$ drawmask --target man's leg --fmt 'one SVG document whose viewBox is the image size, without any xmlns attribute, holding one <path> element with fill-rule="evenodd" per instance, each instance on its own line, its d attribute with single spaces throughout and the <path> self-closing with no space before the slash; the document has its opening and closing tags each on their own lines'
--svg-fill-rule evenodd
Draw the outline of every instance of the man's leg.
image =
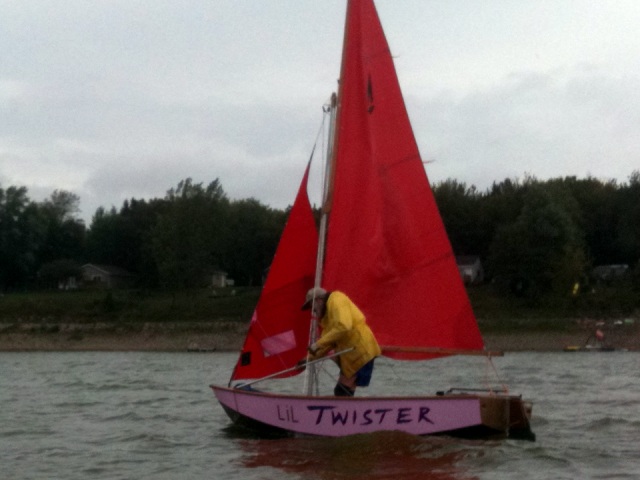
<svg viewBox="0 0 640 480">
<path fill-rule="evenodd" d="M 334 390 L 334 396 L 354 396 L 356 387 L 355 382 L 356 379 L 355 376 L 350 378 L 340 373 L 339 379 Z"/>
<path fill-rule="evenodd" d="M 334 390 L 334 395 L 338 397 L 350 397 L 354 396 L 355 392 L 355 390 L 350 388 L 342 383 L 338 382 L 335 387 Z"/>
</svg>

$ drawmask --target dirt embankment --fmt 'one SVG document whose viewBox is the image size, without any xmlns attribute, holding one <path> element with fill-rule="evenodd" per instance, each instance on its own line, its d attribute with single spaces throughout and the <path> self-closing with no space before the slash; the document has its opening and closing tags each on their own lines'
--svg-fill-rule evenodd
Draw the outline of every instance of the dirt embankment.
<svg viewBox="0 0 640 480">
<path fill-rule="evenodd" d="M 0 351 L 188 351 L 236 351 L 241 348 L 247 326 L 234 322 L 222 323 L 159 323 L 121 324 L 100 323 L 80 324 L 34 324 L 0 325 Z"/>
<path fill-rule="evenodd" d="M 555 331 L 519 331 L 499 333 L 487 333 L 483 334 L 486 346 L 489 350 L 514 351 L 562 351 L 566 346 L 581 347 L 594 343 L 596 330 L 598 329 L 604 332 L 604 344 L 619 349 L 624 349 L 632 351 L 640 351 L 640 322 L 626 323 L 619 321 L 600 322 L 591 320 L 576 322 L 576 327 L 566 331 L 561 330 Z"/>
<path fill-rule="evenodd" d="M 210 351 L 238 351 L 242 346 L 247 325 L 236 322 L 212 323 L 155 323 L 121 324 L 114 323 L 66 324 L 0 324 L 0 351 Z M 571 331 L 521 331 L 502 333 L 485 333 L 483 336 L 487 350 L 514 351 L 560 351 L 567 346 L 583 346 L 595 330 L 592 325 L 582 325 Z M 640 351 L 640 321 L 630 325 L 606 325 L 602 327 L 605 332 L 607 343 L 617 348 Z"/>
</svg>

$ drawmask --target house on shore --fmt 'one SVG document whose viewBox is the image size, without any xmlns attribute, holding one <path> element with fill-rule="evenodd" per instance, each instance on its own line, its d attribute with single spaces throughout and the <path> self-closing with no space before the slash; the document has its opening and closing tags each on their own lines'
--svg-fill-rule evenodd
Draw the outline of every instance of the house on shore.
<svg viewBox="0 0 640 480">
<path fill-rule="evenodd" d="M 94 286 L 111 289 L 114 288 L 128 288 L 134 285 L 135 275 L 120 267 L 106 265 L 88 264 L 81 266 L 82 278 L 85 285 Z"/>
<path fill-rule="evenodd" d="M 623 278 L 629 271 L 629 264 L 611 264 L 609 265 L 601 265 L 594 267 L 591 274 L 593 279 L 597 282 L 602 283 L 610 283 L 616 280 Z"/>
<path fill-rule="evenodd" d="M 473 285 L 481 283 L 484 281 L 484 270 L 479 256 L 473 255 L 469 256 L 456 256 L 456 262 L 461 276 L 465 285 Z"/>
<path fill-rule="evenodd" d="M 219 288 L 231 287 L 235 285 L 234 280 L 228 277 L 228 273 L 224 271 L 220 270 L 214 270 L 211 276 L 211 285 L 214 289 Z"/>
</svg>

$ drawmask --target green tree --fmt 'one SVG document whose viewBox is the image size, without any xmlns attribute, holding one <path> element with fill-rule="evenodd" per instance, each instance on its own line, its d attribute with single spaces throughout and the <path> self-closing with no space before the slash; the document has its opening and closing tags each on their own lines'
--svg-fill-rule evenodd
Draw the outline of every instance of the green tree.
<svg viewBox="0 0 640 480">
<path fill-rule="evenodd" d="M 228 219 L 228 200 L 218 179 L 212 182 L 206 187 L 195 183 L 189 178 L 180 182 L 176 188 L 169 190 L 165 198 L 168 204 L 167 209 L 159 218 L 152 232 L 152 246 L 161 284 L 168 288 L 179 289 L 205 285 L 210 279 L 211 272 L 222 265 Z"/>
<path fill-rule="evenodd" d="M 152 247 L 152 233 L 160 217 L 167 209 L 167 202 L 163 199 L 153 199 L 149 201 L 132 199 L 125 203 L 120 211 L 123 223 L 123 229 L 126 234 L 128 249 L 125 256 L 126 260 L 125 267 L 138 274 L 139 281 L 142 286 L 151 287 L 158 286 L 159 279 L 157 266 Z"/>
<path fill-rule="evenodd" d="M 45 234 L 42 219 L 37 205 L 28 199 L 26 187 L 19 187 L 11 186 L 6 189 L 0 188 L 0 290 L 20 288 L 25 288 L 35 277 L 37 266 L 37 253 Z"/>
<path fill-rule="evenodd" d="M 487 233 L 483 228 L 479 211 L 481 196 L 474 186 L 468 187 L 463 183 L 453 179 L 449 179 L 436 185 L 433 190 L 435 198 L 453 249 L 457 255 L 473 255 L 485 252 L 489 242 Z"/>
<path fill-rule="evenodd" d="M 84 257 L 86 229 L 83 221 L 76 218 L 79 208 L 80 199 L 77 195 L 67 191 L 55 190 L 49 198 L 38 205 L 44 227 L 45 235 L 38 251 L 38 261 L 40 265 L 60 259 L 72 259 L 79 261 Z"/>
<path fill-rule="evenodd" d="M 38 277 L 40 285 L 46 288 L 56 288 L 63 282 L 72 277 L 79 279 L 81 275 L 80 265 L 77 261 L 69 259 L 59 259 L 45 264 L 41 266 L 38 273 Z"/>
<path fill-rule="evenodd" d="M 94 263 L 120 266 L 124 268 L 126 264 L 126 251 L 128 246 L 123 237 L 121 222 L 119 215 L 113 206 L 108 212 L 103 207 L 99 207 L 94 214 L 87 237 L 87 258 Z"/>
<path fill-rule="evenodd" d="M 589 260 L 593 265 L 617 263 L 620 255 L 616 246 L 615 238 L 620 212 L 616 202 L 618 187 L 615 181 L 604 182 L 592 177 L 580 180 L 569 176 L 565 181 L 565 185 L 571 192 L 572 196 L 576 199 L 580 212 L 579 226 L 583 230 L 586 246 L 586 253 Z"/>
<path fill-rule="evenodd" d="M 562 292 L 569 292 L 572 284 L 583 275 L 585 259 L 580 233 L 566 205 L 554 190 L 539 184 L 532 185 L 524 198 L 524 203 L 521 213 L 513 223 L 500 227 L 491 246 L 490 265 L 500 284 L 510 287 L 512 292 L 534 299 L 553 291 Z"/>
<path fill-rule="evenodd" d="M 80 210 L 79 206 L 81 197 L 71 192 L 63 190 L 55 190 L 48 199 L 43 202 L 43 206 L 51 213 L 49 214 L 61 223 L 67 220 L 75 220 Z"/>
<path fill-rule="evenodd" d="M 284 212 L 270 209 L 254 199 L 246 199 L 230 203 L 229 220 L 224 258 L 222 264 L 236 282 L 243 285 L 260 285 L 265 270 L 270 264 L 276 249 L 278 240 L 284 226 L 286 217 Z"/>
<path fill-rule="evenodd" d="M 153 287 L 158 285 L 158 273 L 152 249 L 152 231 L 156 224 L 159 217 L 166 208 L 166 200 L 154 199 L 150 201 L 132 199 L 126 200 L 118 213 L 114 207 L 108 212 L 102 207 L 97 210 L 93 218 L 87 238 L 87 256 L 91 262 L 121 267 L 137 275 L 140 286 Z"/>
<path fill-rule="evenodd" d="M 617 205 L 617 210 L 619 213 L 619 219 L 616 231 L 615 247 L 619 255 L 616 259 L 618 263 L 625 263 L 632 267 L 638 263 L 640 259 L 640 171 L 636 170 L 629 176 L 629 183 L 620 188 L 618 192 Z"/>
<path fill-rule="evenodd" d="M 480 223 L 480 229 L 483 233 L 482 242 L 478 251 L 482 258 L 486 260 L 490 257 L 491 246 L 499 230 L 507 225 L 513 224 L 521 213 L 524 203 L 524 197 L 532 181 L 528 178 L 524 184 L 517 180 L 506 179 L 498 183 L 494 182 L 491 188 L 480 198 L 478 210 L 476 214 Z M 485 263 L 487 277 L 492 277 L 494 273 L 491 268 L 491 262 Z"/>
</svg>

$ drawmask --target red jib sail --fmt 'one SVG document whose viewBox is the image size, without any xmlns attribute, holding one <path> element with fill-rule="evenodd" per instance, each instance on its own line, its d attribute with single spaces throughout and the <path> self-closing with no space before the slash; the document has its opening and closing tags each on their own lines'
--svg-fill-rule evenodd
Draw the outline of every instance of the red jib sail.
<svg viewBox="0 0 640 480">
<path fill-rule="evenodd" d="M 380 344 L 386 346 L 481 350 L 483 342 L 456 265 L 454 256 L 432 193 L 409 121 L 390 52 L 372 0 L 353 0 L 348 3 L 337 122 L 337 140 L 323 286 L 330 290 L 337 289 L 347 293 L 363 311 Z M 427 354 L 390 353 L 394 358 L 429 358 Z"/>
<path fill-rule="evenodd" d="M 231 380 L 261 378 L 292 367 L 305 356 L 309 337 L 310 312 L 300 310 L 307 290 L 313 286 L 316 262 L 318 235 L 306 188 L 309 171 L 308 165 L 281 238 L 266 281 L 252 318 L 245 342 Z M 281 377 L 295 375 L 301 371 L 294 371 L 281 375 Z"/>
</svg>

